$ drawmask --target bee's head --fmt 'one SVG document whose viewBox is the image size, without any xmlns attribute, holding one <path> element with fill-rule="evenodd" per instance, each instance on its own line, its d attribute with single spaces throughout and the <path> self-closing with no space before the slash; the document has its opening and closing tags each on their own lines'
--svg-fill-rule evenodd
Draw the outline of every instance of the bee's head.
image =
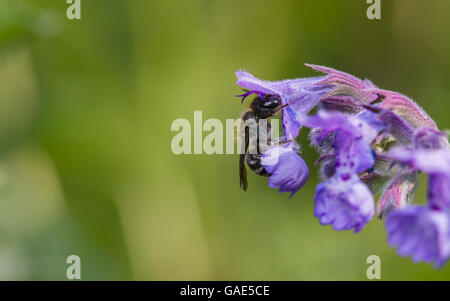
<svg viewBox="0 0 450 301">
<path fill-rule="evenodd" d="M 271 94 L 266 94 L 262 96 L 257 96 L 253 101 L 251 105 L 251 109 L 255 114 L 257 119 L 266 119 L 274 116 L 281 110 L 282 106 L 282 102 L 280 96 Z"/>
</svg>

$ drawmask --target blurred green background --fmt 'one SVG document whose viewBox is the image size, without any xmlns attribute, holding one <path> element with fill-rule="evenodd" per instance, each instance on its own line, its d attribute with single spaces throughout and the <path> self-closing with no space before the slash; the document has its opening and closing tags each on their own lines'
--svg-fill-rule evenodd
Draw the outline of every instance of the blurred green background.
<svg viewBox="0 0 450 301">
<path fill-rule="evenodd" d="M 264 79 L 296 78 L 316 74 L 304 66 L 305 62 L 330 66 L 371 80 L 382 88 L 400 91 L 415 99 L 437 122 L 442 129 L 450 128 L 449 102 L 450 98 L 450 0 L 382 0 L 382 20 L 367 20 L 365 0 L 264 1 L 260 0 L 131 0 L 127 1 L 81 0 L 82 20 L 67 20 L 65 0 L 0 0 L 0 280 L 66 280 L 66 257 L 72 254 L 80 255 L 82 280 L 366 280 L 367 256 L 380 255 L 382 280 L 450 280 L 450 264 L 440 270 L 400 257 L 387 244 L 383 222 L 374 219 L 360 234 L 333 231 L 330 226 L 321 226 L 313 215 L 313 193 L 318 180 L 312 163 L 318 156 L 307 147 L 306 132 L 302 130 L 303 154 L 311 169 L 311 177 L 307 185 L 292 198 L 267 187 L 267 181 L 251 174 L 246 194 L 238 188 L 237 155 L 173 155 L 169 144 L 175 133 L 170 131 L 171 122 L 178 117 L 193 121 L 193 110 L 203 110 L 203 118 L 236 118 L 244 108 L 233 96 L 241 91 L 235 84 L 234 71 L 242 68 Z M 416 202 L 424 202 L 427 178 L 422 176 Z"/>
</svg>

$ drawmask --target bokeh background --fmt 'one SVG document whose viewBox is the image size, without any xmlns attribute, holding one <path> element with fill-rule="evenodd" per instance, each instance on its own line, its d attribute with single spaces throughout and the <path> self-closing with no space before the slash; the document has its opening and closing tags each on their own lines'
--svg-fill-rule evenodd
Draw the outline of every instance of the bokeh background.
<svg viewBox="0 0 450 301">
<path fill-rule="evenodd" d="M 382 20 L 367 20 L 365 0 L 266 1 L 262 0 L 131 0 L 127 1 L 82 0 L 82 20 L 66 19 L 66 0 L 0 0 L 0 280 L 66 280 L 66 257 L 72 254 L 80 255 L 82 280 L 366 280 L 367 256 L 380 255 L 382 280 L 450 280 L 450 264 L 440 270 L 400 257 L 387 244 L 383 222 L 374 219 L 360 234 L 333 231 L 330 226 L 321 226 L 313 215 L 313 194 L 317 181 L 317 171 L 310 163 L 311 177 L 307 185 L 291 199 L 267 187 L 267 180 L 250 175 L 248 192 L 240 191 L 236 155 L 174 155 L 171 151 L 171 122 L 177 118 L 185 118 L 193 122 L 193 110 L 203 110 L 203 118 L 236 118 L 244 108 L 234 97 L 240 90 L 235 84 L 234 70 L 245 69 L 262 78 L 273 80 L 315 75 L 303 64 L 307 62 L 334 67 L 371 80 L 382 88 L 400 91 L 415 99 L 437 122 L 442 129 L 450 128 L 449 102 L 450 98 L 450 0 L 382 0 Z M 302 131 L 300 140 L 306 162 L 312 163 L 318 156 L 307 147 L 306 132 Z M 422 177 L 416 201 L 425 202 L 426 178 Z"/>
</svg>

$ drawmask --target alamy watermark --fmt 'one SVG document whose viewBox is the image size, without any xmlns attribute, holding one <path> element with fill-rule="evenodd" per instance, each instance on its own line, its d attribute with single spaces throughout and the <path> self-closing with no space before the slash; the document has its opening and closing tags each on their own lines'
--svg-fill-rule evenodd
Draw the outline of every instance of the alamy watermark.
<svg viewBox="0 0 450 301">
<path fill-rule="evenodd" d="M 371 5 L 367 8 L 366 15 L 369 20 L 373 20 L 375 19 L 380 20 L 381 18 L 381 0 L 366 0 L 366 3 Z"/>
<path fill-rule="evenodd" d="M 193 126 L 189 120 L 182 118 L 174 120 L 171 125 L 171 131 L 176 132 L 171 141 L 171 149 L 173 153 L 177 155 L 184 154 L 244 154 L 247 152 L 251 154 L 262 153 L 271 146 L 284 142 L 279 136 L 279 129 L 280 131 L 279 119 L 246 119 L 240 118 L 236 119 L 226 119 L 225 123 L 220 120 L 215 118 L 203 120 L 203 115 L 202 111 L 194 111 L 194 117 Z M 204 133 L 208 133 L 204 138 Z"/>
<path fill-rule="evenodd" d="M 66 15 L 69 20 L 80 20 L 81 18 L 81 0 L 66 0 L 66 3 L 70 5 L 69 6 L 66 11 Z"/>
<path fill-rule="evenodd" d="M 66 270 L 66 275 L 67 279 L 72 280 L 80 280 L 81 278 L 81 260 L 79 256 L 75 255 L 71 255 L 67 257 L 66 262 L 69 265 Z"/>
<path fill-rule="evenodd" d="M 81 0 L 66 0 L 66 3 L 70 5 L 67 9 L 66 11 L 66 15 L 69 20 L 80 20 L 81 18 Z M 381 0 L 366 0 L 366 3 L 370 5 L 367 9 L 366 14 L 367 18 L 371 20 L 375 19 L 380 20 L 381 18 Z"/>
<path fill-rule="evenodd" d="M 366 274 L 367 278 L 371 280 L 377 279 L 381 279 L 381 260 L 379 256 L 377 255 L 371 255 L 367 257 L 366 263 L 371 265 L 367 268 Z"/>
</svg>

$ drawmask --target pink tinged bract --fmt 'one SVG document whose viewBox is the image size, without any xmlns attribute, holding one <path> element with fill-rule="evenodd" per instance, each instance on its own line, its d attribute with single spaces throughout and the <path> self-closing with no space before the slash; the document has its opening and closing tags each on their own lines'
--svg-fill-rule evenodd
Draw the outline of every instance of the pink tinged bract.
<svg viewBox="0 0 450 301">
<path fill-rule="evenodd" d="M 424 126 L 432 127 L 433 128 L 437 128 L 436 124 L 432 118 L 416 103 L 411 99 L 406 96 L 396 92 L 379 89 L 367 89 L 367 92 L 376 93 L 383 96 L 384 99 L 380 106 L 385 109 L 390 110 L 406 119 L 413 127 L 418 128 Z"/>
<path fill-rule="evenodd" d="M 380 218 L 386 217 L 391 211 L 404 208 L 411 202 L 414 197 L 418 182 L 417 176 L 417 172 L 408 173 L 402 174 L 393 178 L 389 184 L 389 185 L 381 195 L 377 205 L 377 216 Z"/>
<path fill-rule="evenodd" d="M 369 79 L 362 80 L 352 75 L 332 68 L 315 65 L 307 64 L 305 65 L 315 70 L 327 74 L 324 79 L 320 82 L 318 84 L 334 86 L 324 98 L 325 99 L 332 99 L 336 98 L 347 99 L 347 100 L 352 99 L 363 104 L 370 104 L 379 99 L 379 94 L 369 91 L 371 89 L 378 89 Z"/>
</svg>

